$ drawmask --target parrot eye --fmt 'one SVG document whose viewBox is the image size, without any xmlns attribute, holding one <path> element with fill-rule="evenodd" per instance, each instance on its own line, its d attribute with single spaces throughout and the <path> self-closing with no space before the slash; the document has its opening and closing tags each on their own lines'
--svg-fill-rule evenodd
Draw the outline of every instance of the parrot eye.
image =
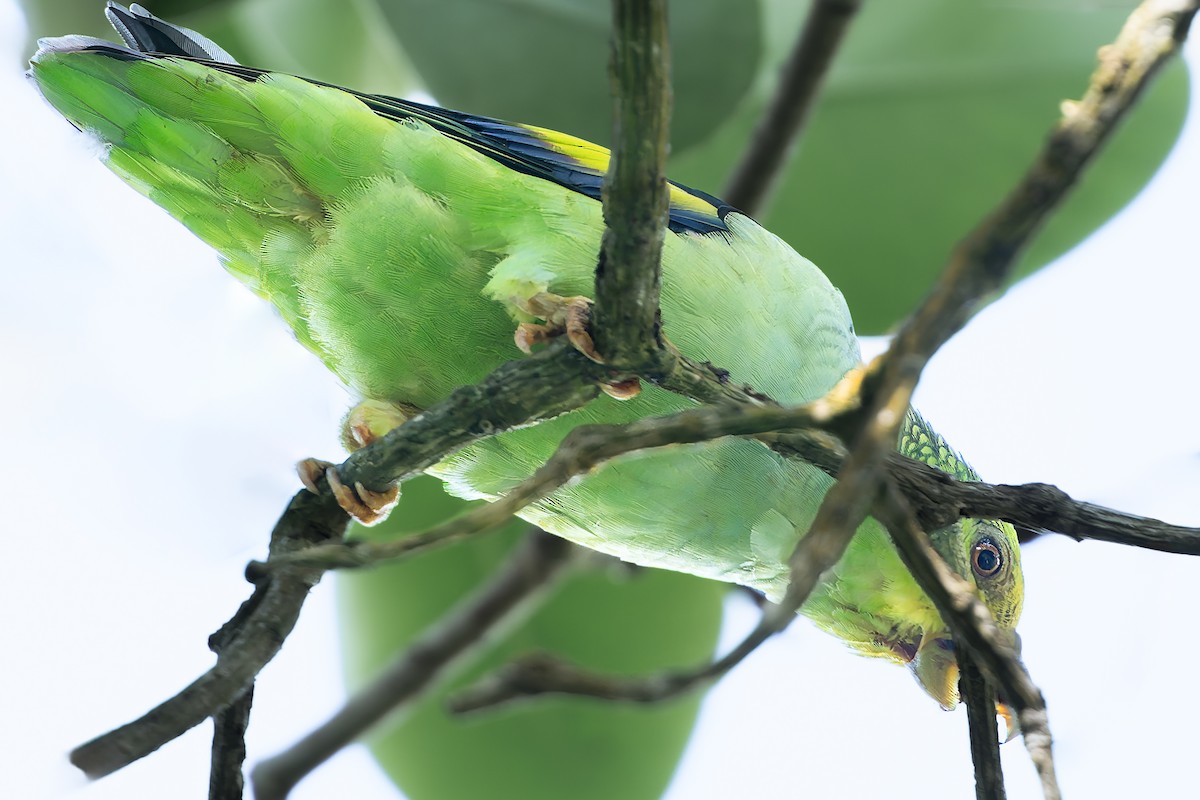
<svg viewBox="0 0 1200 800">
<path fill-rule="evenodd" d="M 1000 549 L 990 537 L 983 537 L 974 545 L 971 558 L 973 571 L 981 577 L 991 577 L 998 573 L 1003 565 L 1003 559 Z"/>
</svg>

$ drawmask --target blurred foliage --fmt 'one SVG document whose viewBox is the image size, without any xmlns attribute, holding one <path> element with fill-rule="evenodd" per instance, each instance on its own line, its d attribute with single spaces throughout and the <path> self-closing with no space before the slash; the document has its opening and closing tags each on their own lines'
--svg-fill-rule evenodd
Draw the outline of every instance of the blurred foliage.
<svg viewBox="0 0 1200 800">
<path fill-rule="evenodd" d="M 106 0 L 17 0 L 26 19 L 27 33 L 26 55 L 31 55 L 36 48 L 36 40 L 41 37 L 63 35 L 69 33 L 87 34 L 111 40 L 117 38 L 103 14 Z M 221 43 L 229 52 L 234 52 L 226 41 L 217 37 L 223 33 L 222 18 L 240 0 L 149 0 L 144 4 L 155 14 L 195 29 L 203 28 L 206 36 Z"/>
<path fill-rule="evenodd" d="M 243 0 L 230 7 L 229 17 L 234 27 L 242 32 L 246 63 L 268 66 L 274 70 L 315 77 L 330 83 L 372 92 L 396 95 L 410 94 L 421 86 L 407 58 L 391 35 L 374 0 Z"/>
<path fill-rule="evenodd" d="M 606 145 L 611 141 L 611 101 L 607 70 L 612 9 L 609 0 L 383 0 L 378 4 L 433 95 L 444 105 L 475 113 L 535 124 L 563 131 Z M 672 144 L 676 152 L 702 140 L 735 109 L 757 74 L 761 57 L 759 1 L 747 0 L 732 7 L 728 0 L 686 0 L 670 17 L 673 82 L 675 86 Z"/>
<path fill-rule="evenodd" d="M 994 0 L 909 0 L 865 4 L 831 73 L 825 94 L 762 222 L 819 265 L 846 296 L 859 333 L 882 333 L 912 309 L 939 273 L 953 244 L 1006 194 L 1029 163 L 1057 115 L 1061 99 L 1079 97 L 1094 66 L 1097 47 L 1113 39 L 1133 3 L 1119 7 L 1068 0 L 1046 0 L 1033 4 L 999 3 Z M 1069 249 L 1126 204 L 1156 170 L 1182 129 L 1188 93 L 1186 70 L 1178 63 L 1158 79 L 1137 110 L 1023 258 L 1017 275 L 1026 275 Z M 677 155 L 671 176 L 690 185 L 712 189 L 723 184 L 765 106 L 768 84 L 705 145 Z M 766 2 L 769 71 L 783 59 L 803 19 L 803 10 L 790 0 Z"/>
<path fill-rule="evenodd" d="M 612 569 L 571 574 L 536 612 L 486 643 L 454 677 L 370 737 L 369 744 L 383 767 L 407 795 L 414 798 L 520 798 L 524 800 L 652 800 L 662 794 L 688 739 L 698 709 L 699 695 L 654 707 L 602 703 L 576 698 L 549 697 L 458 720 L 444 711 L 445 698 L 523 653 L 549 651 L 592 669 L 615 674 L 643 674 L 702 662 L 711 657 L 718 632 L 725 585 L 659 570 L 626 568 L 615 563 Z M 428 626 L 487 578 L 529 526 L 516 520 L 502 531 L 408 561 L 368 571 L 338 574 L 344 654 L 350 685 L 360 686 Z M 370 529 L 355 527 L 356 538 L 393 538 L 428 528 L 474 505 L 446 495 L 436 479 L 423 477 L 405 483 L 402 501 L 386 522 Z"/>
</svg>

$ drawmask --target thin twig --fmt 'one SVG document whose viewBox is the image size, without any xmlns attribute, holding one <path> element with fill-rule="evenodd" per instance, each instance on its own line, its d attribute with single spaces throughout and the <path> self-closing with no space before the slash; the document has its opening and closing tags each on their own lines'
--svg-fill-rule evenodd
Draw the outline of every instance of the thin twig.
<svg viewBox="0 0 1200 800">
<path fill-rule="evenodd" d="M 979 665 L 999 687 L 1006 701 L 1016 710 L 1023 739 L 1041 778 L 1045 800 L 1058 800 L 1060 795 L 1055 774 L 1050 730 L 1043 696 L 1020 662 L 1013 635 L 997 627 L 987 608 L 977 595 L 975 586 L 952 570 L 933 547 L 928 536 L 918 525 L 902 495 L 890 484 L 882 493 L 874 513 L 888 530 L 906 567 L 932 601 L 950 630 L 956 644 L 967 648 Z"/>
<path fill-rule="evenodd" d="M 419 534 L 394 541 L 351 541 L 316 546 L 253 564 L 255 571 L 269 572 L 299 566 L 324 569 L 339 569 L 372 566 L 495 528 L 533 502 L 537 502 L 576 477 L 587 474 L 609 460 L 628 453 L 671 445 L 710 441 L 727 435 L 745 435 L 806 425 L 819 425 L 840 409 L 826 398 L 795 408 L 768 407 L 705 406 L 662 417 L 650 417 L 619 425 L 588 425 L 576 427 L 564 438 L 552 456 L 533 474 L 502 497 Z"/>
<path fill-rule="evenodd" d="M 1018 485 L 992 484 L 956 481 L 923 465 L 916 465 L 898 454 L 890 465 L 889 471 L 910 503 L 921 508 L 918 518 L 922 528 L 931 530 L 949 525 L 957 518 L 1003 519 L 1023 528 L 1066 535 L 1077 540 L 1094 540 L 1187 555 L 1200 555 L 1200 528 L 1176 525 L 1156 519 L 1118 511 L 1071 498 L 1066 492 L 1052 485 L 1037 483 Z"/>
<path fill-rule="evenodd" d="M 866 514 L 882 475 L 875 449 L 881 444 L 868 436 L 868 445 L 850 453 L 842 478 L 825 495 L 807 534 L 798 541 L 789 559 L 790 580 L 782 602 L 766 605 L 755 629 L 721 659 L 686 670 L 667 672 L 647 678 L 616 678 L 589 672 L 543 657 L 521 663 L 474 689 L 452 705 L 460 711 L 476 710 L 522 697 L 547 693 L 565 693 L 642 703 L 659 702 L 705 686 L 726 674 L 769 638 L 788 627 L 825 572 L 841 558 Z M 707 407 L 677 414 L 675 418 L 688 417 L 702 424 L 676 431 L 671 435 L 708 428 L 707 438 L 712 438 L 725 426 L 743 425 L 749 420 L 768 420 L 786 428 L 789 422 L 807 425 L 817 419 L 828 419 L 845 404 L 855 404 L 858 395 L 846 388 L 858 385 L 856 374 L 843 379 L 825 398 L 792 410 L 775 407 Z M 574 430 L 594 437 L 594 444 L 584 447 L 597 454 L 623 437 L 596 426 Z M 626 432 L 638 425 L 648 438 L 664 433 L 663 418 L 637 421 L 624 427 Z M 568 442 L 547 463 L 547 467 L 559 458 Z"/>
<path fill-rule="evenodd" d="M 1152 77 L 1178 49 L 1196 12 L 1197 0 L 1146 0 L 1129 18 L 1114 44 L 1100 49 L 1100 62 L 1081 101 L 1063 103 L 1063 115 L 1031 166 L 1013 192 L 953 249 L 946 269 L 920 307 L 905 322 L 884 356 L 878 358 L 862 384 L 866 397 L 880 397 L 876 403 L 864 400 L 863 413 L 873 417 L 883 407 L 906 408 L 925 365 L 934 352 L 966 323 L 985 297 L 998 290 L 1012 269 L 1017 256 L 1072 187 Z M 893 419 L 897 430 L 903 418 L 903 409 Z"/>
<path fill-rule="evenodd" d="M 617 370 L 640 371 L 653 368 L 669 355 L 660 345 L 659 303 L 661 275 L 660 255 L 667 228 L 668 200 L 665 167 L 668 149 L 671 104 L 669 43 L 666 0 L 614 0 L 610 73 L 614 102 L 614 146 L 603 188 L 605 229 L 595 276 L 595 299 L 593 333 L 599 353 Z"/>
<path fill-rule="evenodd" d="M 258 581 L 254 593 L 217 635 L 228 637 L 217 658 L 216 665 L 182 691 L 134 721 L 87 742 L 71 752 L 70 762 L 94 779 L 107 775 L 145 756 L 230 705 L 248 689 L 261 669 L 275 656 L 295 624 L 306 596 L 322 575 L 320 571 L 299 569 L 282 571 Z M 346 513 L 304 490 L 293 498 L 272 534 L 271 553 L 278 556 L 317 543 L 343 538 L 347 522 Z"/>
<path fill-rule="evenodd" d="M 795 618 L 795 612 L 819 581 L 821 574 L 839 559 L 857 526 L 849 527 L 852 515 L 846 515 L 837 498 L 830 502 L 828 496 L 813 526 L 814 532 L 800 540 L 790 560 L 793 578 L 783 604 L 766 604 L 757 625 L 742 641 L 721 658 L 689 669 L 667 671 L 648 677 L 623 678 L 590 671 L 545 654 L 539 654 L 515 661 L 451 700 L 451 710 L 460 713 L 474 712 L 519 699 L 544 694 L 569 694 L 606 700 L 644 704 L 658 703 L 704 687 L 717 680 L 739 664 L 765 641 L 788 626 Z"/>
<path fill-rule="evenodd" d="M 483 586 L 425 632 L 365 688 L 356 694 L 332 717 L 287 750 L 254 766 L 251 777 L 255 800 L 281 800 L 306 775 L 395 710 L 417 699 L 471 650 L 486 641 L 488 632 L 527 609 L 549 589 L 581 550 L 559 538 L 535 530 L 527 536 L 504 565 Z"/>
<path fill-rule="evenodd" d="M 815 104 L 826 75 L 850 25 L 862 5 L 861 0 L 813 0 L 803 29 L 782 69 L 778 86 L 767 109 L 757 124 L 751 143 L 736 166 L 723 194 L 724 199 L 732 206 L 752 216 L 761 213 L 782 176 Z"/>
<path fill-rule="evenodd" d="M 960 679 L 960 693 L 967 710 L 971 758 L 974 765 L 977 800 L 1005 800 L 1006 796 L 1000 755 L 996 721 L 996 692 L 964 646 L 956 647 Z"/>
<path fill-rule="evenodd" d="M 922 305 L 905 323 L 893 341 L 891 348 L 925 360 L 962 326 L 977 309 L 982 300 L 1002 287 L 1018 254 L 1078 180 L 1083 171 L 1160 68 L 1178 52 L 1198 7 L 1197 0 L 1145 0 L 1130 16 L 1113 44 L 1100 48 L 1099 63 L 1081 100 L 1063 102 L 1061 117 L 1033 163 L 1013 192 L 953 249 L 946 270 Z"/>
</svg>

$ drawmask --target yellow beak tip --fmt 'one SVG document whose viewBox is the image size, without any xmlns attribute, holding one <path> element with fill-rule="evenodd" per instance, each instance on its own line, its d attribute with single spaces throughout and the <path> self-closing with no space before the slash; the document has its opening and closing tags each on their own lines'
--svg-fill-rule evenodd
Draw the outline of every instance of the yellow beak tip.
<svg viewBox="0 0 1200 800">
<path fill-rule="evenodd" d="M 1005 729 L 1005 735 L 1001 743 L 1003 744 L 1008 742 L 1015 738 L 1020 731 L 1019 722 L 1011 707 L 1003 703 L 997 703 L 997 717 L 1004 723 Z"/>
</svg>

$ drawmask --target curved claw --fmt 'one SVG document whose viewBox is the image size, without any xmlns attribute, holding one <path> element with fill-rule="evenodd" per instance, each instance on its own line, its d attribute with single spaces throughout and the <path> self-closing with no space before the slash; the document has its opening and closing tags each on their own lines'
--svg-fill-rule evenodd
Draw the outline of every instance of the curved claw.
<svg viewBox="0 0 1200 800">
<path fill-rule="evenodd" d="M 604 359 L 597 351 L 593 340 L 588 329 L 591 301 L 587 298 L 578 296 L 565 299 L 563 327 L 568 339 L 575 348 L 586 357 L 596 363 L 604 364 Z"/>
<path fill-rule="evenodd" d="M 394 486 L 383 493 L 368 489 L 360 482 L 355 482 L 353 487 L 347 486 L 341 479 L 334 464 L 319 459 L 309 458 L 297 463 L 296 468 L 301 481 L 310 492 L 320 495 L 318 483 L 322 476 L 327 480 L 331 490 L 340 507 L 349 515 L 361 524 L 368 526 L 373 525 L 386 518 L 391 509 L 399 499 L 399 486 Z"/>
<path fill-rule="evenodd" d="M 531 354 L 534 345 L 548 343 L 554 336 L 551 326 L 534 323 L 522 323 L 517 326 L 514 336 L 514 342 L 520 351 L 527 355 Z"/>
<path fill-rule="evenodd" d="M 588 330 L 590 315 L 591 300 L 583 296 L 564 297 L 548 292 L 540 292 L 527 299 L 513 298 L 513 303 L 524 312 L 545 320 L 545 324 L 523 323 L 518 326 L 514 338 L 519 349 L 528 354 L 533 345 L 545 343 L 558 336 L 565 334 L 573 346 L 589 359 L 597 363 L 604 363 Z"/>
<path fill-rule="evenodd" d="M 298 462 L 295 467 L 302 484 L 313 494 L 319 495 L 318 482 L 333 465 L 329 462 L 313 458 L 309 458 Z"/>
<path fill-rule="evenodd" d="M 575 349 L 595 363 L 604 364 L 605 360 L 598 351 L 588 329 L 590 321 L 592 300 L 583 296 L 564 297 L 548 292 L 540 292 L 527 299 L 513 298 L 513 303 L 524 312 L 545 320 L 545 324 L 528 322 L 519 324 L 514 335 L 514 343 L 524 354 L 530 354 L 534 345 L 547 343 L 558 336 L 565 335 Z M 603 392 L 618 400 L 627 400 L 640 394 L 640 382 L 635 378 L 599 384 Z"/>
<path fill-rule="evenodd" d="M 331 466 L 325 471 L 325 476 L 329 483 L 331 489 L 341 508 L 362 525 L 371 526 L 386 518 L 390 510 L 399 499 L 399 487 L 394 486 L 383 492 L 378 492 L 368 489 L 360 482 L 355 482 L 353 488 L 346 486 L 340 478 L 335 467 Z"/>
<path fill-rule="evenodd" d="M 636 377 L 628 380 L 600 384 L 599 388 L 606 394 L 615 399 L 624 401 L 631 399 L 639 395 L 641 390 L 640 380 Z"/>
</svg>

